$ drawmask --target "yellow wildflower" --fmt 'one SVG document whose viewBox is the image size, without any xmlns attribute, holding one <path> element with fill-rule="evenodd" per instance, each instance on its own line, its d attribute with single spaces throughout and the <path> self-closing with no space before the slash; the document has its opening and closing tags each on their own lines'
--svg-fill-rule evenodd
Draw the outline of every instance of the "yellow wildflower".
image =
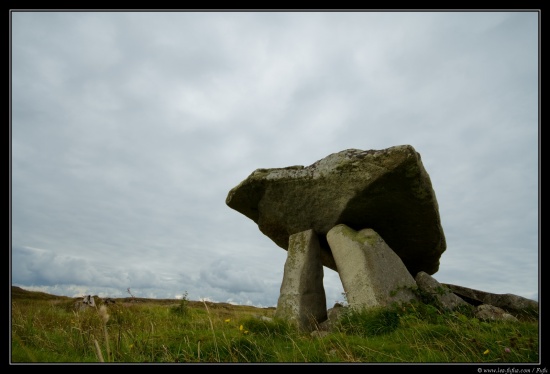
<svg viewBox="0 0 550 374">
<path fill-rule="evenodd" d="M 226 324 L 227 323 L 230 322 L 230 319 L 225 319 Z"/>
<path fill-rule="evenodd" d="M 486 355 L 490 353 L 490 350 L 488 349 L 482 353 L 485 355 Z"/>
</svg>

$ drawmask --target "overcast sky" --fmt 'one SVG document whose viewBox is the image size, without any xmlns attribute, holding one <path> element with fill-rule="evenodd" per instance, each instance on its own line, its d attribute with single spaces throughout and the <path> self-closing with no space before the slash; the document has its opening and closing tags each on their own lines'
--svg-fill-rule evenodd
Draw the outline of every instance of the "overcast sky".
<svg viewBox="0 0 550 374">
<path fill-rule="evenodd" d="M 257 169 L 310 164 L 331 154 L 349 148 L 365 150 L 410 144 L 420 153 L 436 194 L 447 245 L 434 279 L 494 293 L 510 293 L 538 300 L 540 250 L 539 12 L 24 12 L 11 12 L 11 284 L 65 296 L 128 297 L 128 288 L 135 297 L 178 298 L 186 291 L 188 299 L 265 306 L 276 306 L 287 253 L 261 232 L 253 221 L 224 204 L 229 191 Z M 327 307 L 342 299 L 343 289 L 337 273 L 325 267 Z"/>
</svg>

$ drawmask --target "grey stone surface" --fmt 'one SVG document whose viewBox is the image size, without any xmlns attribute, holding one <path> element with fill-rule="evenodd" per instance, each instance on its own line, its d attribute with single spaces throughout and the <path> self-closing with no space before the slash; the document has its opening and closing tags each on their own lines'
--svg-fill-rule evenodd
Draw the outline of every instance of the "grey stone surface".
<svg viewBox="0 0 550 374">
<path fill-rule="evenodd" d="M 415 281 L 401 260 L 386 243 L 378 233 L 371 229 L 363 229 L 358 232 L 345 225 L 339 224 L 327 232 L 327 239 L 333 254 L 339 274 L 347 299 L 350 308 L 357 309 L 370 308 L 380 306 L 388 306 L 395 302 L 406 302 L 417 298 L 413 291 L 417 286 Z"/>
<path fill-rule="evenodd" d="M 312 230 L 308 230 L 291 235 L 289 242 L 289 246 L 280 293 L 275 314 L 275 317 L 287 320 L 294 324 L 300 329 L 311 331 L 316 329 L 317 325 L 327 319 L 326 298 L 323 283 L 324 272 L 320 257 L 320 248 L 317 236 Z"/>
<path fill-rule="evenodd" d="M 452 292 L 449 288 L 438 282 L 435 278 L 424 272 L 419 272 L 414 278 L 419 289 L 431 296 L 437 305 L 447 310 L 454 310 L 460 306 L 471 306 L 468 303 Z"/>
<path fill-rule="evenodd" d="M 475 306 L 482 304 L 487 304 L 495 306 L 515 315 L 527 315 L 534 316 L 539 314 L 539 303 L 533 300 L 509 293 L 503 294 L 499 294 L 491 293 L 479 290 L 451 284 L 443 284 L 447 287 L 454 293 L 469 303 Z"/>
<path fill-rule="evenodd" d="M 346 309 L 342 304 L 336 303 L 332 308 L 328 309 L 327 314 L 327 319 L 319 325 L 319 330 L 324 331 L 332 331 L 335 326 Z"/>
<path fill-rule="evenodd" d="M 87 295 L 82 298 L 82 300 L 76 301 L 74 305 L 76 310 L 83 310 L 90 307 L 96 307 L 95 299 L 92 295 Z"/>
<path fill-rule="evenodd" d="M 501 308 L 492 305 L 486 304 L 482 304 L 476 307 L 475 315 L 477 319 L 484 320 L 500 320 L 511 321 L 515 322 L 519 320 L 518 319 Z"/>
<path fill-rule="evenodd" d="M 446 250 L 445 236 L 441 225 L 438 204 L 429 176 L 422 163 L 420 154 L 410 145 L 402 145 L 380 150 L 366 150 L 350 149 L 331 154 L 309 166 L 293 166 L 284 168 L 258 169 L 229 192 L 226 199 L 226 204 L 254 221 L 262 232 L 283 249 L 288 249 L 289 235 L 312 229 L 319 235 L 322 264 L 336 271 L 336 266 L 325 236 L 331 228 L 341 223 L 356 230 L 371 228 L 381 235 L 391 248 L 402 260 L 412 274 L 422 271 L 432 274 L 438 271 L 440 255 Z"/>
</svg>

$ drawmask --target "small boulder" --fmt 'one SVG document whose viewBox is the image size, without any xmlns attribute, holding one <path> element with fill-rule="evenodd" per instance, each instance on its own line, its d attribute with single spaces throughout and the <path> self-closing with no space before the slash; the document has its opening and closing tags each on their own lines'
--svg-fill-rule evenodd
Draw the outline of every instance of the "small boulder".
<svg viewBox="0 0 550 374">
<path fill-rule="evenodd" d="M 335 305 L 327 311 L 327 319 L 319 325 L 319 330 L 324 331 L 332 331 L 334 327 L 346 309 L 343 305 L 339 303 L 335 303 Z"/>
<path fill-rule="evenodd" d="M 539 303 L 533 300 L 509 293 L 505 294 L 496 294 L 466 287 L 449 284 L 443 284 L 447 287 L 455 294 L 472 305 L 477 306 L 483 304 L 489 304 L 500 308 L 516 316 L 538 317 L 539 313 Z"/>
<path fill-rule="evenodd" d="M 471 306 L 458 296 L 453 293 L 449 288 L 438 282 L 435 278 L 424 272 L 419 272 L 415 278 L 416 283 L 420 291 L 422 291 L 435 301 L 435 304 L 445 310 L 454 310 L 461 306 Z"/>
<path fill-rule="evenodd" d="M 518 319 L 501 308 L 492 305 L 486 304 L 482 304 L 478 306 L 477 305 L 475 313 L 475 317 L 481 320 L 500 320 L 516 322 Z"/>
</svg>

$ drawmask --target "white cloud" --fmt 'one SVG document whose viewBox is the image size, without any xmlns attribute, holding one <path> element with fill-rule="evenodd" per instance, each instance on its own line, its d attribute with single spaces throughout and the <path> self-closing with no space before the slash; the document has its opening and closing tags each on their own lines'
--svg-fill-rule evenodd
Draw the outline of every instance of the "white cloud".
<svg viewBox="0 0 550 374">
<path fill-rule="evenodd" d="M 189 297 L 273 306 L 277 301 L 286 252 L 264 236 L 253 222 L 225 205 L 226 193 L 256 169 L 310 164 L 330 154 L 347 148 L 376 149 L 411 143 L 421 155 L 435 189 L 448 245 L 435 279 L 469 287 L 538 297 L 538 167 L 538 14 L 534 12 L 210 12 L 12 12 L 12 283 L 74 295 L 78 291 L 124 297 L 128 287 L 142 296 L 175 297 L 188 290 Z M 341 286 L 336 272 L 324 271 L 328 306 L 341 298 Z"/>
</svg>

